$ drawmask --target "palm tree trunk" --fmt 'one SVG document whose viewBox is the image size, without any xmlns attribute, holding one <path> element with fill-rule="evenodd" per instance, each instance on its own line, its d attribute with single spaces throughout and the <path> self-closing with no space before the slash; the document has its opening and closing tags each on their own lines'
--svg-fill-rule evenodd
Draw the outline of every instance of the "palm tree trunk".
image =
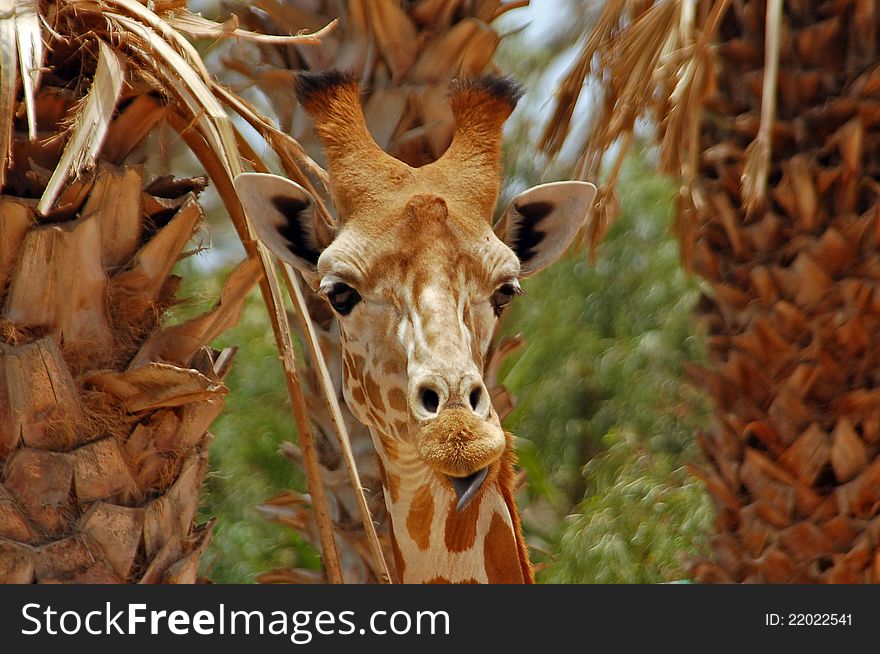
<svg viewBox="0 0 880 654">
<path fill-rule="evenodd" d="M 703 475 L 717 508 L 714 560 L 695 566 L 698 581 L 870 583 L 880 581 L 878 518 L 880 508 L 880 406 L 877 389 L 880 342 L 876 295 L 880 273 L 877 179 L 880 154 L 876 36 L 879 17 L 871 3 L 785 3 L 781 18 L 776 114 L 771 133 L 766 199 L 749 213 L 750 198 L 738 181 L 750 172 L 743 156 L 761 124 L 762 78 L 769 74 L 764 45 L 773 35 L 766 2 L 745 2 L 728 12 L 719 29 L 717 90 L 706 102 L 699 173 L 708 203 L 701 215 L 692 268 L 711 284 L 697 311 L 707 329 L 712 370 L 695 371 L 696 378 L 710 390 L 718 412 L 713 428 L 699 438 L 708 466 Z"/>
<path fill-rule="evenodd" d="M 211 523 L 197 524 L 196 517 L 211 437 L 207 429 L 222 408 L 226 389 L 222 382 L 234 353 L 213 351 L 207 344 L 235 321 L 245 295 L 262 274 L 257 263 L 249 259 L 228 276 L 219 303 L 207 313 L 171 327 L 164 323 L 181 281 L 171 270 L 203 218 L 197 198 L 207 179 L 148 178 L 142 165 L 144 140 L 175 108 L 153 76 L 142 75 L 101 38 L 106 25 L 96 15 L 52 2 L 44 17 L 56 32 L 46 31 L 49 55 L 39 85 L 20 79 L 4 59 L 3 87 L 25 89 L 0 100 L 0 119 L 9 120 L 9 156 L 2 156 L 0 216 L 0 583 L 195 583 L 201 556 L 211 537 Z M 15 52 L 37 12 L 36 3 L 20 2 L 13 17 L 1 19 L 0 31 Z M 66 169 L 66 155 L 78 148 L 79 139 L 96 140 L 91 163 L 85 147 L 77 153 L 87 161 Z M 35 104 L 24 109 L 27 93 L 36 85 Z M 24 114 L 33 118 L 31 135 Z"/>
</svg>

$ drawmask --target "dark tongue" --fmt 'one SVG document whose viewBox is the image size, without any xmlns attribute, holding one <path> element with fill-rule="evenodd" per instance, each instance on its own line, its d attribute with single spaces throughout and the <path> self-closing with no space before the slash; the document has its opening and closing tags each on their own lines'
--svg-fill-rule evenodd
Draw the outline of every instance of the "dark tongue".
<svg viewBox="0 0 880 654">
<path fill-rule="evenodd" d="M 456 507 L 456 512 L 461 512 L 471 501 L 481 486 L 487 475 L 488 471 L 488 466 L 465 477 L 458 477 L 448 476 L 458 499 Z"/>
</svg>

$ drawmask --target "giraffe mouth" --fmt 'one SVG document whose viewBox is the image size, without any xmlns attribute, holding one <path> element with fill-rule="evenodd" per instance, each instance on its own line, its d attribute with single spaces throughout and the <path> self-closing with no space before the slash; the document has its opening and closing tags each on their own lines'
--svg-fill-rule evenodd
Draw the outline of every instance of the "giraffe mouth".
<svg viewBox="0 0 880 654">
<path fill-rule="evenodd" d="M 452 485 L 458 499 L 457 503 L 455 508 L 456 512 L 461 512 L 468 506 L 486 478 L 488 473 L 489 467 L 487 466 L 469 475 L 462 477 L 447 476 Z"/>
</svg>

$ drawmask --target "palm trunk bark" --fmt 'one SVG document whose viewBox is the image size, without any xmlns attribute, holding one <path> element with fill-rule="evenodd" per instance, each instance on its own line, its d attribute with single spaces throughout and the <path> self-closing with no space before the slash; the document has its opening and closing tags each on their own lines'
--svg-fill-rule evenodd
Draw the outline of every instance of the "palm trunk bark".
<svg viewBox="0 0 880 654">
<path fill-rule="evenodd" d="M 717 90 L 708 100 L 701 135 L 700 181 L 709 204 L 702 213 L 692 266 L 711 286 L 697 310 L 707 328 L 712 370 L 695 371 L 695 377 L 709 389 L 718 410 L 713 428 L 699 439 L 709 467 L 702 474 L 718 509 L 714 559 L 695 566 L 699 581 L 870 583 L 880 581 L 880 521 L 880 405 L 877 384 L 880 344 L 876 295 L 880 273 L 877 183 L 880 144 L 877 112 L 880 84 L 875 43 L 879 17 L 871 3 L 783 3 L 776 115 L 772 130 L 766 200 L 753 212 L 739 182 L 745 171 L 742 155 L 756 135 L 762 103 L 762 80 L 768 69 L 764 55 L 767 25 L 765 2 L 743 2 L 729 10 L 719 30 Z"/>
<path fill-rule="evenodd" d="M 22 97 L 13 97 L 10 156 L 4 159 L 0 209 L 0 583 L 193 583 L 198 579 L 200 558 L 211 538 L 211 523 L 199 524 L 196 517 L 211 437 L 207 428 L 223 407 L 224 379 L 233 352 L 212 350 L 207 344 L 236 319 L 246 293 L 260 277 L 259 265 L 249 259 L 228 276 L 219 304 L 205 314 L 171 327 L 164 323 L 182 280 L 171 272 L 203 217 L 197 198 L 207 179 L 146 178 L 138 149 L 173 108 L 152 80 L 129 69 L 94 165 L 73 170 L 47 208 L 39 206 L 83 115 L 86 95 L 98 91 L 96 51 L 111 52 L 86 30 L 49 40 L 49 53 L 34 107 L 36 138 L 28 136 Z"/>
</svg>

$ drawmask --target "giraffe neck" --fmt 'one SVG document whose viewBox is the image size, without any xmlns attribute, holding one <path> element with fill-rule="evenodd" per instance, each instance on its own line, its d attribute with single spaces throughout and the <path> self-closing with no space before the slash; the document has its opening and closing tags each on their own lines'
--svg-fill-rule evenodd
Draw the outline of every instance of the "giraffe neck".
<svg viewBox="0 0 880 654">
<path fill-rule="evenodd" d="M 510 446 L 501 461 L 494 464 L 480 494 L 461 512 L 455 512 L 456 499 L 452 490 L 427 470 L 407 440 L 389 437 L 371 428 L 384 476 L 385 501 L 391 521 L 394 550 L 399 580 L 404 583 L 529 583 L 533 581 L 512 490 L 513 452 Z"/>
</svg>

